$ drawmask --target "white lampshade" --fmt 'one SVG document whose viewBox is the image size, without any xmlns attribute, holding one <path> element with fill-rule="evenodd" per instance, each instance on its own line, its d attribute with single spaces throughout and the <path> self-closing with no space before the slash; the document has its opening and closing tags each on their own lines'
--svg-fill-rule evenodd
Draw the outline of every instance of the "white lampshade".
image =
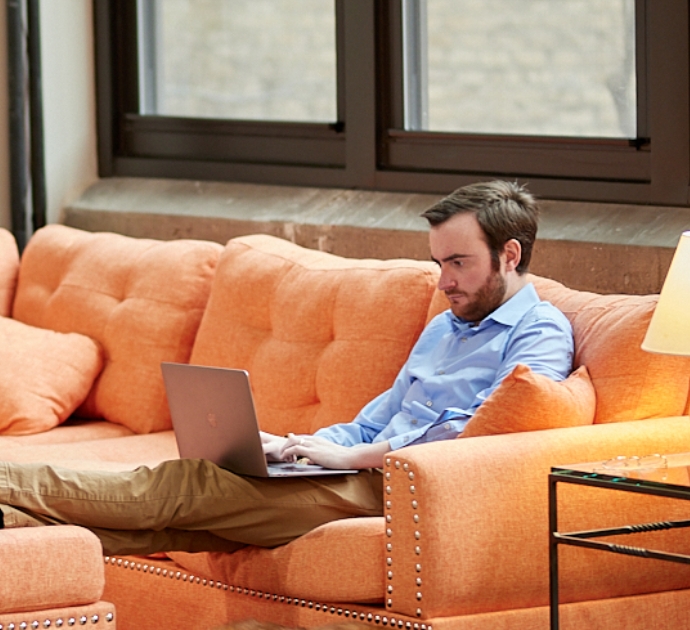
<svg viewBox="0 0 690 630">
<path fill-rule="evenodd" d="M 690 355 L 690 230 L 682 234 L 662 289 L 660 297 L 642 345 L 642 349 L 651 352 L 678 355 Z"/>
</svg>

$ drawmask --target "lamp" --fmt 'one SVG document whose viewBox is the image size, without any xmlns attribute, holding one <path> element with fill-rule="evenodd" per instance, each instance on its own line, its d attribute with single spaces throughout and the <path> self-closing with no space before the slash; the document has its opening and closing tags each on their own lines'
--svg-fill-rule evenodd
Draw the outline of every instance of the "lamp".
<svg viewBox="0 0 690 630">
<path fill-rule="evenodd" d="M 690 306 L 690 231 L 686 231 L 681 236 L 679 243 L 675 252 L 655 310 L 642 345 L 642 349 L 650 352 L 677 355 L 690 355 L 690 316 L 688 307 Z"/>
</svg>

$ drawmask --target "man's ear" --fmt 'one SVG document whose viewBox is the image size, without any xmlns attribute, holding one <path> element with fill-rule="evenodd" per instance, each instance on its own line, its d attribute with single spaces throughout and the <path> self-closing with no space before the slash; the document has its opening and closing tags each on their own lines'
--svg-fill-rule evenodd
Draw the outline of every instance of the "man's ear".
<svg viewBox="0 0 690 630">
<path fill-rule="evenodd" d="M 520 242 L 516 239 L 510 239 L 504 244 L 503 253 L 505 258 L 506 272 L 515 271 L 521 260 L 522 251 Z"/>
</svg>

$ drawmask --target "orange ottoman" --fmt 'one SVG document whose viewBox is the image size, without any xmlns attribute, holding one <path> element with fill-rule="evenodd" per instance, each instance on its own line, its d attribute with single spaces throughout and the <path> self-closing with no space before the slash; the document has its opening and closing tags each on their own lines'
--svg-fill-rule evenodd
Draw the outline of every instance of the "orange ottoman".
<svg viewBox="0 0 690 630">
<path fill-rule="evenodd" d="M 94 534 L 83 528 L 72 526 L 52 527 L 0 529 L 0 565 L 3 569 L 0 575 L 0 628 L 63 628 L 86 626 L 94 630 L 115 630 L 116 626 L 114 605 L 101 601 L 105 582 L 101 544 Z"/>
</svg>

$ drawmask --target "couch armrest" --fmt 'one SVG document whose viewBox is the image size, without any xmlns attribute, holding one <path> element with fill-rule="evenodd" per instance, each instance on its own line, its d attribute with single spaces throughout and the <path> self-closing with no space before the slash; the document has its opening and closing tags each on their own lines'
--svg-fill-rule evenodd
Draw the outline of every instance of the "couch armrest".
<svg viewBox="0 0 690 630">
<path fill-rule="evenodd" d="M 102 596 L 105 582 L 102 549 L 100 542 L 94 534 L 84 528 L 73 526 L 57 526 L 53 527 L 0 529 L 0 613 L 20 612 L 80 606 L 97 602 Z"/>
<path fill-rule="evenodd" d="M 405 448 L 387 455 L 385 463 L 387 610 L 422 618 L 467 614 L 548 605 L 548 475 L 551 466 L 603 460 L 619 455 L 681 452 L 690 449 L 690 417 L 680 417 L 463 439 Z M 690 584 L 690 569 L 678 564 L 669 572 L 667 563 L 646 561 L 641 569 L 638 558 L 567 547 L 561 553 L 561 601 L 574 601 L 683 587 Z M 563 484 L 559 485 L 559 526 L 563 531 L 687 517 L 687 505 L 682 501 Z M 681 530 L 664 533 L 677 551 L 690 551 Z M 627 539 L 626 544 L 639 545 L 640 539 Z"/>
</svg>

